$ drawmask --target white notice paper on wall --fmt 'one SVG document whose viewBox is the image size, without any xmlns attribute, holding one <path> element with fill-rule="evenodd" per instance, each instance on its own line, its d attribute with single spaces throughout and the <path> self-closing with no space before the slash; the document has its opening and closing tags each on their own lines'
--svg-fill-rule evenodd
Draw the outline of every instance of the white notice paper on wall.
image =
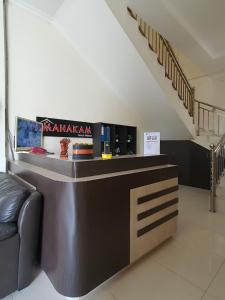
<svg viewBox="0 0 225 300">
<path fill-rule="evenodd" d="M 144 155 L 159 155 L 160 153 L 160 132 L 144 132 Z"/>
</svg>

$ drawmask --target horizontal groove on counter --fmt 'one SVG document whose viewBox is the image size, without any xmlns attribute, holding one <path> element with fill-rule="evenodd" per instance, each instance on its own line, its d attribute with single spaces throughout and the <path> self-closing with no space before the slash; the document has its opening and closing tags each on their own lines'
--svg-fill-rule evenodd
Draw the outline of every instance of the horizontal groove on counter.
<svg viewBox="0 0 225 300">
<path fill-rule="evenodd" d="M 157 227 L 173 218 L 177 216 L 178 214 L 178 210 L 177 210 L 172 213 L 152 223 L 137 231 L 137 237 L 140 237 L 145 234 Z"/>
<path fill-rule="evenodd" d="M 178 198 L 175 198 L 162 204 L 152 208 L 139 214 L 138 214 L 137 218 L 139 222 L 141 220 L 160 211 L 166 208 L 178 203 Z"/>
<path fill-rule="evenodd" d="M 138 205 L 152 200 L 154 199 L 162 196 L 173 192 L 178 190 L 178 185 L 172 187 L 156 192 L 155 192 L 151 194 L 146 195 L 142 197 L 139 197 L 137 201 Z"/>
</svg>

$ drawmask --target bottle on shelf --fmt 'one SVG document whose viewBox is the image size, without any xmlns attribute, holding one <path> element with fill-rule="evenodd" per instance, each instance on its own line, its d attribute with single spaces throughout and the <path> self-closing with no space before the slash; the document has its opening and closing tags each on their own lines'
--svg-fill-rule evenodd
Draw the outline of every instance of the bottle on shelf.
<svg viewBox="0 0 225 300">
<path fill-rule="evenodd" d="M 101 141 L 104 142 L 105 133 L 105 129 L 104 125 L 101 125 Z"/>
<path fill-rule="evenodd" d="M 118 146 L 115 150 L 115 155 L 118 156 L 120 155 L 120 148 Z"/>
<path fill-rule="evenodd" d="M 104 159 L 108 159 L 112 158 L 112 154 L 110 150 L 110 127 L 108 126 L 107 125 L 104 129 L 104 152 L 102 154 L 102 158 Z"/>
<path fill-rule="evenodd" d="M 127 143 L 131 143 L 133 139 L 132 135 L 130 134 L 128 134 L 127 137 Z"/>
</svg>

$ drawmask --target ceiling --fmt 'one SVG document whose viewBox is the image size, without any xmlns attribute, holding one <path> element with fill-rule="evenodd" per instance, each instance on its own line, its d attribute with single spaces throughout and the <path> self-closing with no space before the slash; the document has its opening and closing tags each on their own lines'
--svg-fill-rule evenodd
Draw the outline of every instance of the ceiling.
<svg viewBox="0 0 225 300">
<path fill-rule="evenodd" d="M 225 69 L 225 0 L 138 0 L 126 0 L 128 5 L 132 8 L 150 24 L 170 41 L 173 45 L 179 49 L 196 64 L 207 74 L 212 74 L 219 73 L 224 79 Z M 53 19 L 65 0 L 10 0 L 23 5 L 49 18 Z"/>
<path fill-rule="evenodd" d="M 36 12 L 41 14 L 49 18 L 53 18 L 57 11 L 60 7 L 63 4 L 64 0 L 16 0 L 12 1 L 12 0 L 11 1 L 24 6 L 31 9 L 36 11 Z"/>
<path fill-rule="evenodd" d="M 207 74 L 212 73 L 225 71 L 225 0 L 141 0 L 127 0 L 129 6 L 135 10 L 143 18 L 158 31 L 163 35 L 176 47 L 183 51 L 185 55 L 191 59 L 203 69 Z"/>
</svg>

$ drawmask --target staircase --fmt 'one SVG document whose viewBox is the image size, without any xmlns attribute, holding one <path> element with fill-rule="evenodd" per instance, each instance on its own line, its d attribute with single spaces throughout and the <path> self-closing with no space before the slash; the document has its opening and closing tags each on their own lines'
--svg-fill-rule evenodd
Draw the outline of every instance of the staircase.
<svg viewBox="0 0 225 300">
<path fill-rule="evenodd" d="M 195 90 L 190 84 L 182 69 L 170 44 L 166 39 L 149 25 L 129 7 L 127 7 L 128 14 L 136 21 L 139 30 L 143 37 L 147 39 L 148 45 L 150 50 L 156 53 L 158 63 L 164 68 L 165 73 L 165 77 L 171 80 L 172 88 L 176 90 L 179 98 L 182 102 L 189 115 L 193 120 L 196 130 L 196 138 L 192 141 L 162 141 L 161 148 L 170 155 L 171 160 L 175 159 L 175 164 L 180 159 L 179 167 L 184 168 L 180 175 L 185 175 L 182 183 L 198 187 L 210 188 L 210 203 L 209 208 L 211 212 L 216 212 L 216 188 L 219 183 L 221 178 L 224 174 L 225 164 L 225 109 L 195 99 Z M 182 162 L 184 158 L 185 163 Z"/>
<path fill-rule="evenodd" d="M 156 53 L 157 57 L 158 63 L 164 67 L 165 73 L 165 77 L 171 80 L 172 86 L 177 92 L 180 99 L 183 103 L 184 107 L 188 110 L 190 117 L 194 117 L 194 88 L 192 88 L 179 63 L 169 42 L 160 34 L 156 31 L 134 12 L 133 12 L 131 8 L 127 7 L 127 11 L 132 18 L 137 21 L 137 23 L 140 33 L 147 39 L 149 47 L 152 51 Z"/>
<path fill-rule="evenodd" d="M 129 8 L 126 0 L 100 0 L 96 2 L 79 0 L 77 1 L 65 1 L 54 20 L 55 25 L 72 43 L 88 64 L 95 70 L 97 75 L 113 90 L 119 101 L 124 102 L 127 108 L 132 110 L 140 121 L 139 131 L 140 135 L 140 145 L 143 145 L 143 131 L 160 131 L 162 139 L 189 140 L 197 135 L 195 133 L 201 134 L 205 131 L 207 123 L 206 110 L 202 103 L 198 104 L 195 100 L 194 91 L 180 65 L 169 42 Z M 207 132 L 213 131 L 221 135 L 221 130 L 212 129 L 210 120 Z M 211 112 L 208 117 L 211 121 Z M 197 147 L 197 152 L 202 147 Z M 196 148 L 195 145 L 189 149 Z M 206 150 L 207 155 L 210 150 Z"/>
<path fill-rule="evenodd" d="M 156 31 L 149 25 L 128 6 L 127 9 L 129 16 L 133 18 L 137 23 L 138 28 L 143 37 L 147 38 L 148 45 L 150 50 L 156 53 L 158 63 L 164 68 L 166 78 L 168 78 L 171 82 L 173 89 L 177 91 L 178 97 L 182 101 L 185 108 L 188 112 L 190 117 L 193 118 L 193 122 L 195 125 L 197 136 L 203 135 L 204 136 L 215 136 L 218 140 L 225 132 L 225 109 L 195 99 L 195 89 L 190 84 L 178 61 L 171 45 L 161 34 Z"/>
</svg>

